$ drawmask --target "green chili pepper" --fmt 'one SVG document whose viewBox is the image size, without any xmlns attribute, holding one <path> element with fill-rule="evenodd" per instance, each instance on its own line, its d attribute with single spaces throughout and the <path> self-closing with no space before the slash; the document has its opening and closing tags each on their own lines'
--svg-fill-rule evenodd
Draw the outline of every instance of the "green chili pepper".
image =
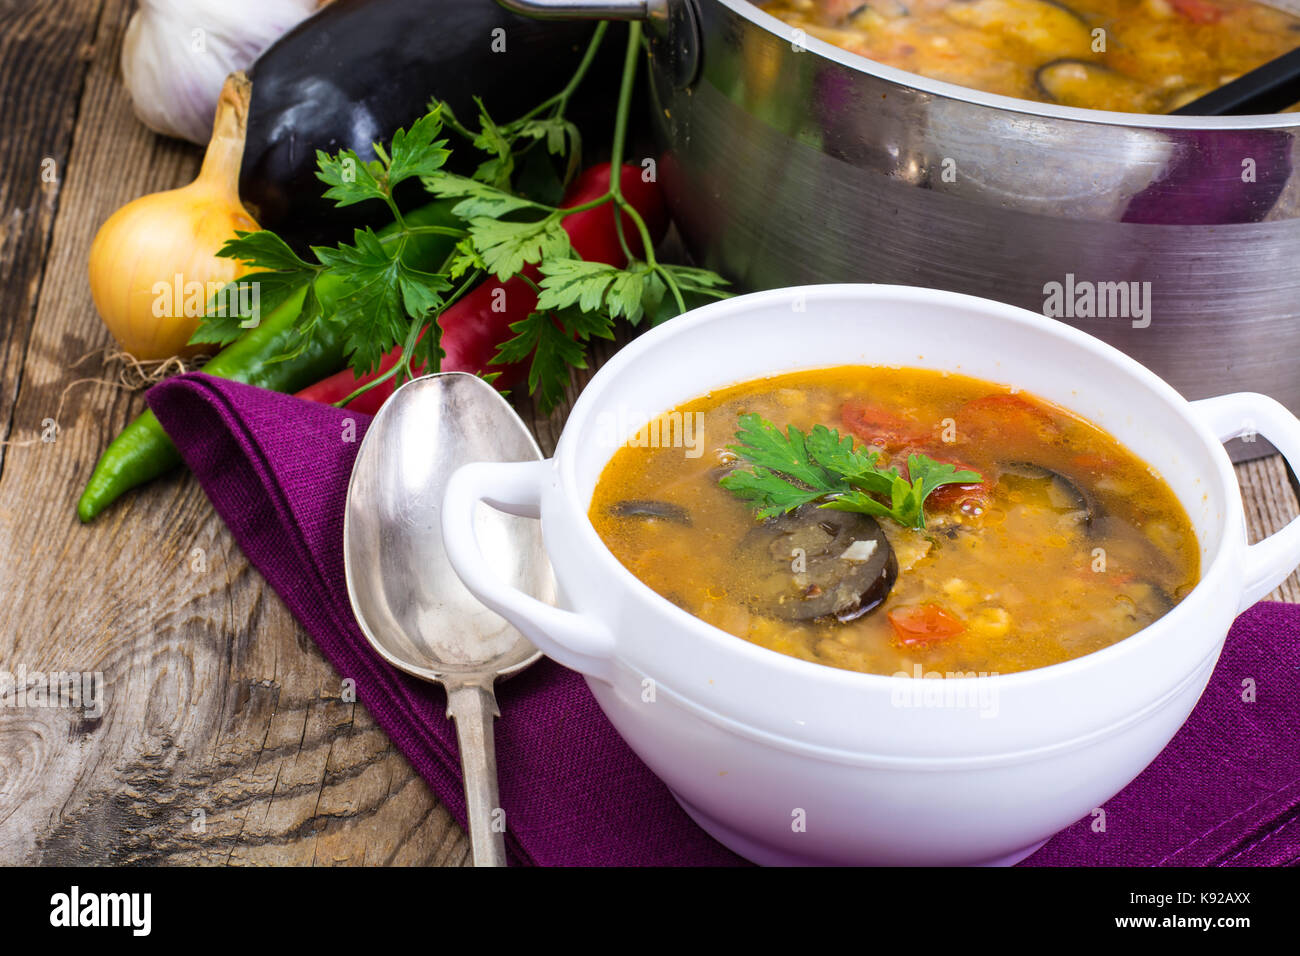
<svg viewBox="0 0 1300 956">
<path fill-rule="evenodd" d="M 341 369 L 345 364 L 344 348 L 345 326 L 321 319 L 309 345 L 291 358 L 275 360 L 297 348 L 298 338 L 295 326 L 306 292 L 301 289 L 264 318 L 258 326 L 224 349 L 201 368 L 204 373 L 281 392 L 293 393 Z M 90 522 L 123 493 L 162 474 L 181 463 L 180 455 L 151 410 L 144 413 L 131 422 L 102 454 L 76 507 L 81 522 Z M 456 242 L 453 236 L 425 233 L 410 239 L 402 259 L 416 268 L 438 270 Z M 464 225 L 450 210 L 459 200 L 439 200 L 405 215 L 408 225 L 460 228 Z M 318 278 L 315 290 L 325 303 L 338 291 L 332 276 Z M 395 229 L 396 225 L 379 231 L 380 236 Z"/>
</svg>

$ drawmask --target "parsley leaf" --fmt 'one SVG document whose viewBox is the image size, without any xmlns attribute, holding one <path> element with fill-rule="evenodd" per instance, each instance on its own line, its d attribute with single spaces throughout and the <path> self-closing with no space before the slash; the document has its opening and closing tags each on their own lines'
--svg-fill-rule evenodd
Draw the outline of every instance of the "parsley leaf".
<svg viewBox="0 0 1300 956">
<path fill-rule="evenodd" d="M 322 268 L 306 262 L 297 256 L 283 240 L 269 231 L 247 232 L 237 231 L 235 239 L 227 240 L 216 254 L 221 257 L 236 259 L 249 264 L 254 269 L 222 288 L 208 305 L 204 317 L 189 340 L 190 344 L 214 343 L 224 346 L 238 338 L 259 320 L 299 294 L 305 295 Z M 252 286 L 257 298 L 240 289 Z M 256 313 L 245 307 L 255 305 Z"/>
<path fill-rule="evenodd" d="M 549 117 L 526 120 L 514 126 L 520 139 L 545 140 L 547 152 L 554 156 L 567 157 L 567 166 L 563 179 L 566 184 L 576 175 L 581 164 L 582 150 L 582 137 L 577 125 L 562 116 Z"/>
<path fill-rule="evenodd" d="M 508 222 L 486 217 L 477 217 L 470 220 L 470 236 L 474 248 L 481 257 L 485 268 L 504 282 L 522 270 L 525 264 L 535 264 L 544 259 L 566 258 L 571 249 L 569 237 L 562 227 L 560 217 L 552 215 L 534 222 Z"/>
<path fill-rule="evenodd" d="M 925 529 L 924 501 L 936 489 L 947 484 L 967 484 L 982 481 L 981 475 L 916 453 L 907 456 L 908 477 L 903 477 L 897 469 L 879 466 L 880 451 L 873 449 L 855 450 L 852 439 L 818 423 L 806 434 L 791 424 L 784 433 L 757 414 L 740 415 L 735 445 L 727 446 L 752 467 L 748 470 L 737 468 L 721 479 L 720 485 L 756 507 L 759 519 L 771 518 L 816 501 L 820 507 L 890 518 L 907 527 Z"/>
<path fill-rule="evenodd" d="M 660 267 L 675 280 L 683 292 L 709 294 L 716 298 L 724 298 L 730 295 L 721 288 L 730 284 L 726 279 L 711 270 L 679 265 L 665 264 Z"/>
<path fill-rule="evenodd" d="M 491 158 L 482 162 L 474 174 L 474 179 L 502 190 L 509 189 L 514 168 L 513 141 L 490 117 L 481 98 L 475 96 L 474 100 L 479 109 L 480 131 L 472 140 L 472 146 L 491 155 Z"/>
<path fill-rule="evenodd" d="M 620 270 L 610 265 L 578 259 L 560 259 L 544 263 L 541 267 L 542 277 L 539 284 L 541 289 L 537 305 L 538 309 L 549 310 L 577 306 L 585 312 L 595 311 L 601 307 L 615 276 Z"/>
<path fill-rule="evenodd" d="M 505 214 L 528 208 L 543 208 L 532 202 L 491 185 L 440 170 L 436 175 L 424 177 L 422 181 L 426 189 L 432 194 L 441 198 L 465 197 L 463 201 L 455 205 L 452 210 L 453 214 L 463 219 L 471 219 L 477 217 L 499 217 Z"/>
<path fill-rule="evenodd" d="M 387 185 L 390 196 L 393 189 L 402 182 L 410 178 L 431 176 L 442 168 L 450 155 L 450 150 L 444 148 L 448 140 L 437 138 L 443 129 L 440 110 L 433 110 L 411 124 L 410 130 L 397 129 L 392 138 L 390 148 L 391 160 L 388 164 L 387 175 Z"/>
<path fill-rule="evenodd" d="M 758 506 L 757 517 L 767 519 L 793 510 L 823 497 L 826 493 L 822 488 L 806 489 L 783 479 L 780 475 L 760 466 L 755 466 L 752 471 L 736 470 L 721 479 L 721 485 L 740 498 Z"/>
<path fill-rule="evenodd" d="M 378 159 L 364 162 L 352 149 L 345 149 L 332 156 L 317 149 L 317 178 L 329 186 L 323 195 L 336 201 L 336 206 L 342 207 L 373 199 L 391 201 L 394 188 L 402 182 L 413 177 L 431 176 L 439 171 L 451 153 L 445 148 L 446 140 L 436 139 L 442 128 L 441 109 L 435 108 L 411 124 L 410 130 L 399 129 L 394 133 L 388 151 L 376 142 L 373 147 Z"/>
<path fill-rule="evenodd" d="M 474 248 L 472 240 L 467 237 L 458 241 L 448 265 L 448 275 L 450 279 L 455 280 L 468 273 L 475 270 L 486 270 L 486 265 L 482 258 Z"/>
<path fill-rule="evenodd" d="M 667 295 L 667 285 L 660 275 L 665 275 L 675 284 L 687 311 L 717 299 L 728 298 L 731 294 L 724 287 L 730 284 L 723 277 L 711 271 L 692 267 L 660 263 L 654 275 L 652 286 L 664 286 L 664 295 L 657 295 L 657 289 L 648 285 L 645 309 L 652 325 L 657 325 L 682 313 L 674 295 Z"/>
<path fill-rule="evenodd" d="M 561 116 L 554 116 L 527 120 L 516 125 L 519 137 L 537 140 L 545 140 L 547 151 L 554 155 L 569 155 L 580 154 L 581 146 L 581 134 L 576 125 L 571 121 Z"/>
<path fill-rule="evenodd" d="M 365 373 L 375 369 L 385 353 L 404 341 L 411 319 L 422 320 L 428 312 L 441 306 L 441 294 L 452 286 L 443 274 L 418 271 L 401 261 L 401 243 L 396 243 L 391 251 L 369 227 L 355 230 L 353 245 L 340 244 L 335 248 L 313 246 L 313 252 L 324 265 L 344 280 L 344 292 L 338 297 L 336 317 L 349 327 L 344 349 L 354 368 Z"/>
<path fill-rule="evenodd" d="M 551 309 L 575 306 L 585 312 L 604 311 L 612 318 L 625 318 L 635 326 L 645 314 L 656 314 L 662 306 L 667 289 L 657 271 L 642 263 L 633 263 L 623 270 L 610 265 L 576 259 L 545 260 L 539 268 L 542 274 L 538 309 Z"/>
<path fill-rule="evenodd" d="M 528 374 L 528 391 L 536 393 L 543 408 L 548 410 L 555 407 L 563 398 L 565 386 L 569 383 L 569 367 L 586 368 L 586 355 L 582 345 L 559 327 L 549 312 L 533 312 L 525 319 L 509 326 L 516 336 L 502 345 L 493 360 L 493 364 L 511 364 L 524 361 L 532 356 Z"/>
<path fill-rule="evenodd" d="M 343 207 L 373 199 L 387 200 L 388 194 L 380 180 L 386 175 L 382 164 L 379 160 L 364 161 L 352 149 L 345 149 L 332 156 L 321 150 L 317 150 L 317 178 L 331 187 L 322 193 L 325 198 L 334 199 L 337 207 Z"/>
<path fill-rule="evenodd" d="M 279 236 L 267 230 L 249 232 L 235 231 L 236 239 L 227 240 L 216 254 L 220 257 L 235 259 L 251 263 L 263 270 L 281 272 L 308 271 L 317 268 L 301 259 Z"/>
<path fill-rule="evenodd" d="M 510 326 L 515 336 L 500 347 L 491 364 L 511 364 L 531 359 L 528 377 L 529 391 L 537 393 L 543 411 L 550 412 L 564 397 L 564 388 L 570 383 L 570 368 L 583 369 L 587 367 L 586 343 L 593 337 L 614 339 L 613 317 L 601 312 L 586 312 L 573 306 L 553 312 L 535 311 L 524 320 Z"/>
<path fill-rule="evenodd" d="M 848 489 L 845 484 L 813 458 L 809 453 L 805 434 L 791 424 L 784 434 L 771 423 L 752 413 L 740 416 L 736 439 L 739 444 L 727 446 L 742 458 L 771 472 L 779 473 L 808 487 L 826 492 Z"/>
</svg>

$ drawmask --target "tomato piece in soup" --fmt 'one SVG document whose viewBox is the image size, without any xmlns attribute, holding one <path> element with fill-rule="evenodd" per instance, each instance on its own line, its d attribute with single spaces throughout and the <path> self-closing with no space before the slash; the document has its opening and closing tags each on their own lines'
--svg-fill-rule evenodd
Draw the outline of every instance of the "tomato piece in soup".
<svg viewBox="0 0 1300 956">
<path fill-rule="evenodd" d="M 839 24 L 849 19 L 851 15 L 860 10 L 866 5 L 859 0 L 815 0 L 814 6 L 818 14 L 829 24 Z"/>
<path fill-rule="evenodd" d="M 959 511 L 965 515 L 977 516 L 983 513 L 991 498 L 991 488 L 987 482 L 968 484 L 952 484 L 943 486 L 926 497 L 926 508 L 937 511 Z"/>
<path fill-rule="evenodd" d="M 950 638 L 965 631 L 965 625 L 939 605 L 932 603 L 925 604 L 899 607 L 888 612 L 888 618 L 894 630 L 897 643 L 908 646 L 921 645 L 936 640 Z"/>
<path fill-rule="evenodd" d="M 931 440 L 931 436 L 920 424 L 910 421 L 890 410 L 856 399 L 845 402 L 841 407 L 840 414 L 842 425 L 857 438 L 869 445 L 894 450 L 908 446 L 923 445 Z"/>
<path fill-rule="evenodd" d="M 1177 13 L 1186 19 L 1198 24 L 1211 24 L 1219 22 L 1222 18 L 1224 10 L 1205 0 L 1170 0 L 1171 5 Z"/>
<path fill-rule="evenodd" d="M 932 454 L 928 449 L 908 448 L 897 457 L 899 471 L 911 481 L 906 463 L 909 454 L 924 454 L 941 464 L 950 464 L 960 471 L 971 471 L 982 474 L 984 481 L 974 483 L 943 485 L 926 496 L 925 507 L 932 511 L 960 511 L 965 514 L 976 515 L 981 514 L 991 499 L 995 477 L 956 458 Z"/>
<path fill-rule="evenodd" d="M 997 393 L 972 400 L 964 405 L 956 415 L 958 437 L 1003 444 L 1033 442 L 1050 443 L 1060 436 L 1060 428 L 1049 411 L 1038 404 L 1018 394 L 1008 393 Z"/>
</svg>

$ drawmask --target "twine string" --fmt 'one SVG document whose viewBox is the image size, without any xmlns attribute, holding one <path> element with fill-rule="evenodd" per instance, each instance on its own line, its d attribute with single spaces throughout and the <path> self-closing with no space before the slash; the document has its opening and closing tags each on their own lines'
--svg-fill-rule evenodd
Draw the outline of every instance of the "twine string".
<svg viewBox="0 0 1300 956">
<path fill-rule="evenodd" d="M 87 352 L 69 365 L 69 369 L 76 369 L 92 357 L 100 356 L 105 370 L 111 378 L 87 377 L 76 379 L 62 388 L 53 418 L 43 420 L 37 435 L 33 438 L 0 440 L 0 447 L 27 447 L 47 441 L 44 436 L 51 426 L 56 436 L 61 429 L 59 423 L 67 397 L 74 388 L 86 384 L 95 384 L 132 392 L 141 391 L 173 375 L 199 369 L 209 356 L 203 356 L 187 359 L 177 356 L 156 360 L 139 360 L 129 353 L 109 346 Z M 53 425 L 45 425 L 46 420 Z"/>
</svg>

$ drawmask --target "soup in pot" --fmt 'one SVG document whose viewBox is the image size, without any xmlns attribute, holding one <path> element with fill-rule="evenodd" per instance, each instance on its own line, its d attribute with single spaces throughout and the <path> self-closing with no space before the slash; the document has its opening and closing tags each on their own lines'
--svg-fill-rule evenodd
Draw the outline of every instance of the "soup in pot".
<svg viewBox="0 0 1300 956">
<path fill-rule="evenodd" d="M 759 4 L 764 10 L 813 36 L 878 62 L 936 79 L 988 92 L 1065 105 L 1126 112 L 1167 113 L 1300 45 L 1300 18 L 1251 0 L 868 0 L 773 0 Z"/>
<path fill-rule="evenodd" d="M 614 454 L 597 482 L 588 514 L 596 530 L 616 558 L 658 594 L 725 631 L 778 652 L 840 668 L 879 674 L 934 672 L 961 676 L 1021 671 L 1066 661 L 1119 642 L 1169 612 L 1199 581 L 1199 545 L 1185 510 L 1162 479 L 1110 435 L 1065 409 L 991 383 L 929 370 L 850 366 L 786 374 L 720 389 L 686 403 L 646 425 Z"/>
</svg>

